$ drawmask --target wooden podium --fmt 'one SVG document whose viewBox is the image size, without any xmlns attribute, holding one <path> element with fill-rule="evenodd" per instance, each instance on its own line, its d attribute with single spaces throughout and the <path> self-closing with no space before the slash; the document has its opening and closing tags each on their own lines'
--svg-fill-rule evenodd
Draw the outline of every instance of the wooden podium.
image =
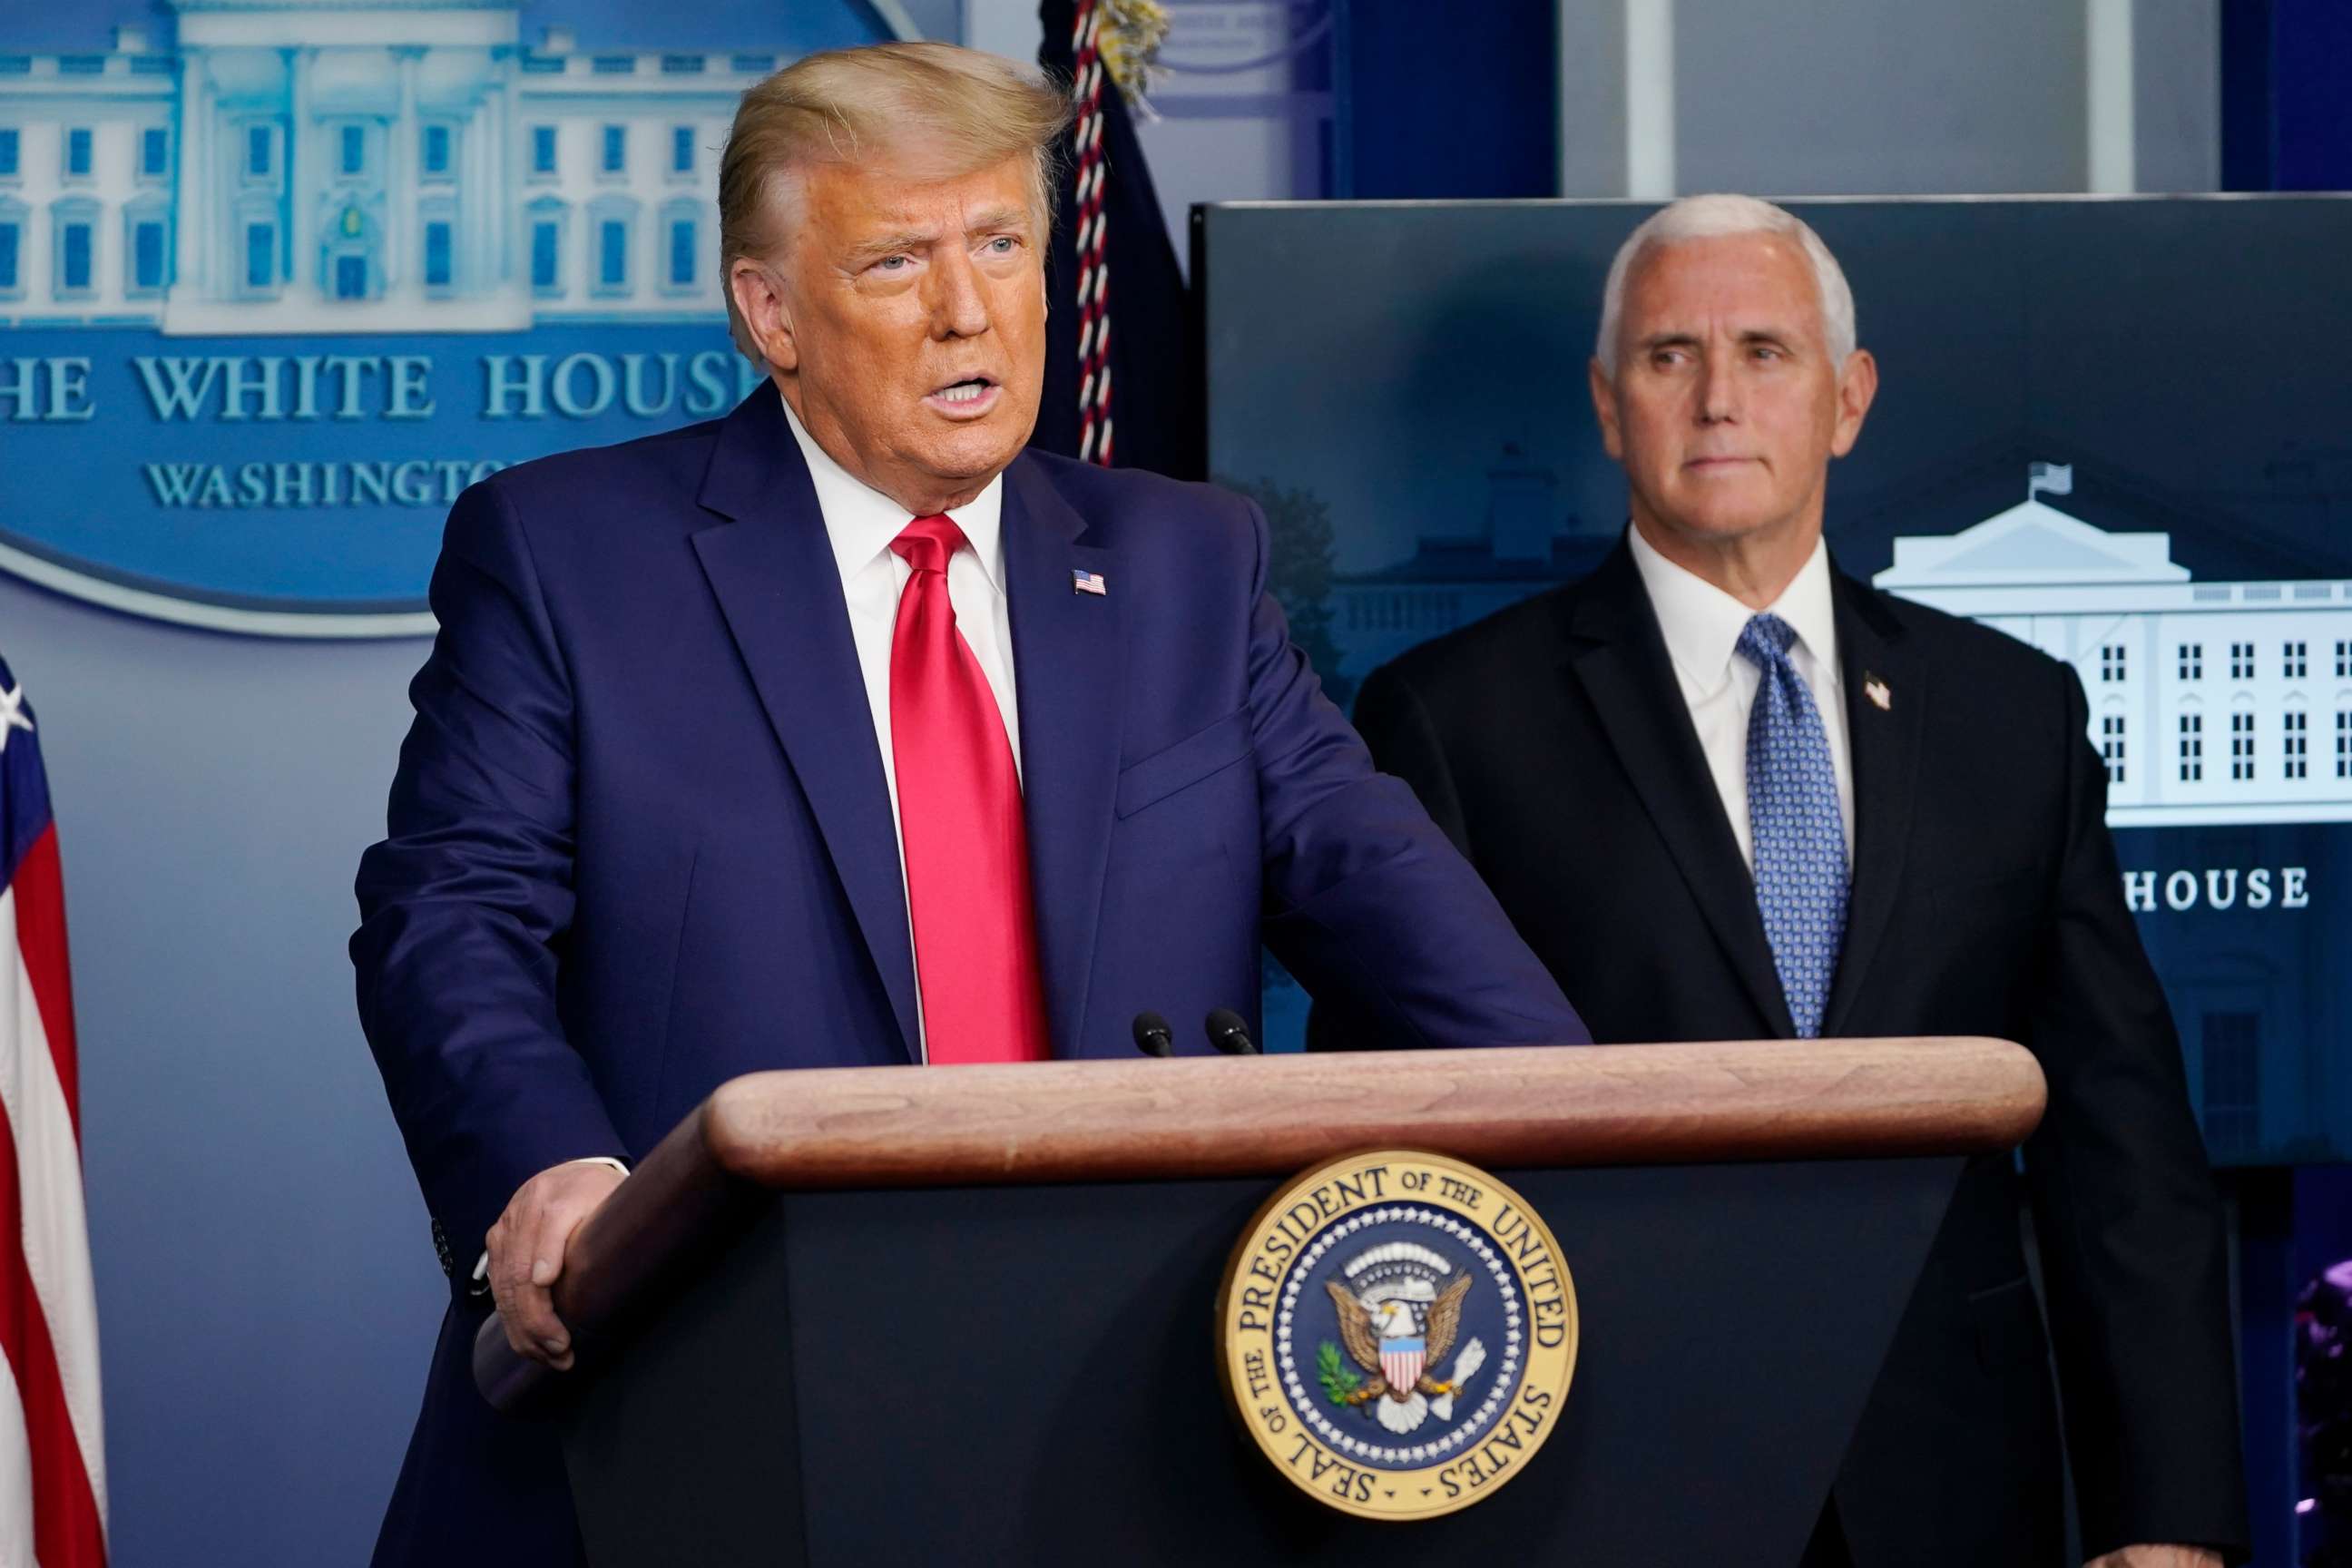
<svg viewBox="0 0 2352 1568">
<path fill-rule="evenodd" d="M 578 1370 L 555 1375 L 513 1356 L 493 1315 L 476 1343 L 477 1383 L 500 1409 L 560 1423 L 583 1533 L 594 1565 L 1207 1563 L 1795 1563 L 1966 1158 L 2016 1145 L 2040 1120 L 2045 1088 L 2029 1054 L 1999 1040 L 1944 1038 L 1413 1052 L 756 1073 L 724 1085 L 677 1128 L 580 1232 L 556 1300 L 578 1348 Z M 1559 1426 L 1514 1483 L 1458 1514 L 1401 1525 L 1328 1510 L 1280 1477 L 1236 1427 L 1219 1385 L 1212 1308 L 1221 1272 L 1251 1215 L 1285 1176 L 1364 1148 L 1424 1149 L 1480 1166 L 1521 1193 L 1549 1223 L 1575 1277 L 1582 1346 Z"/>
</svg>

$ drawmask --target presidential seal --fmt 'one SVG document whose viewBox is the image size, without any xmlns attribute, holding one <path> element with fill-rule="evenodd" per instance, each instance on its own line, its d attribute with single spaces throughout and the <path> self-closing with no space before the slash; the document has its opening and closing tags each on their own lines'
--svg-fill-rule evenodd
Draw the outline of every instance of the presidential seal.
<svg viewBox="0 0 2352 1568">
<path fill-rule="evenodd" d="M 1435 1154 L 1383 1150 L 1336 1160 L 1287 1183 L 1252 1219 L 1226 1268 L 1218 1300 L 1219 1356 L 1224 1389 L 1242 1426 L 1280 1472 L 1322 1503 L 1362 1517 L 1398 1520 L 1434 1517 L 1470 1505 L 1521 1472 L 1558 1422 L 1573 1372 L 1579 1336 L 1573 1282 L 1552 1234 L 1519 1195 L 1479 1170 Z"/>
</svg>

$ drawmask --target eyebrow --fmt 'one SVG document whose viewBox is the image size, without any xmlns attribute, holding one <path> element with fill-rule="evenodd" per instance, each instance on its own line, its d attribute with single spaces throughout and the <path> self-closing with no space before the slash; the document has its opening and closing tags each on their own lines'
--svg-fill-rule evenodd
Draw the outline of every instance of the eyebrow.
<svg viewBox="0 0 2352 1568">
<path fill-rule="evenodd" d="M 910 228 L 891 232 L 854 247 L 846 254 L 850 265 L 860 267 L 891 255 L 923 250 L 940 242 L 941 236 L 937 230 Z M 968 227 L 974 232 L 991 232 L 1017 229 L 1025 233 L 1029 226 L 1027 210 L 1016 205 L 986 209 L 975 214 Z"/>
<path fill-rule="evenodd" d="M 862 264 L 903 252 L 922 250 L 936 243 L 939 237 L 935 230 L 905 229 L 887 234 L 859 244 L 850 249 L 848 258 L 853 264 Z"/>
<path fill-rule="evenodd" d="M 1666 347 L 1697 347 L 1700 343 L 1700 337 L 1694 332 L 1677 331 L 1656 333 L 1640 340 L 1636 346 L 1643 353 Z M 1792 334 L 1781 329 L 1770 327 L 1751 327 L 1738 331 L 1738 340 L 1742 344 L 1767 342 L 1785 347 L 1792 345 L 1796 341 Z"/>
<path fill-rule="evenodd" d="M 969 227 L 976 231 L 994 231 L 1013 228 L 1027 229 L 1031 216 L 1025 207 L 1018 205 L 1010 205 L 981 210 L 974 215 Z"/>
</svg>

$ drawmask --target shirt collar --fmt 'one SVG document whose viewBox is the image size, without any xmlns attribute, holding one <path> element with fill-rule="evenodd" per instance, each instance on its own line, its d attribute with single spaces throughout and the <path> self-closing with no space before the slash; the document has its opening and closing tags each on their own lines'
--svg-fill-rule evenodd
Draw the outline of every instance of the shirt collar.
<svg viewBox="0 0 2352 1568">
<path fill-rule="evenodd" d="M 1739 636 L 1756 613 L 1742 602 L 1661 554 L 1635 527 L 1628 527 L 1630 547 L 1679 677 L 1703 695 L 1719 689 L 1728 679 Z M 1828 681 L 1838 680 L 1833 596 L 1824 541 L 1817 539 L 1815 548 L 1797 574 L 1768 610 L 1787 623 Z"/>
<path fill-rule="evenodd" d="M 845 582 L 880 558 L 913 517 L 904 507 L 854 477 L 820 447 L 803 426 L 786 400 L 782 407 L 808 468 L 838 571 Z M 1003 482 L 1000 472 L 971 502 L 946 513 L 962 531 L 992 589 L 1003 595 L 1001 523 Z"/>
</svg>

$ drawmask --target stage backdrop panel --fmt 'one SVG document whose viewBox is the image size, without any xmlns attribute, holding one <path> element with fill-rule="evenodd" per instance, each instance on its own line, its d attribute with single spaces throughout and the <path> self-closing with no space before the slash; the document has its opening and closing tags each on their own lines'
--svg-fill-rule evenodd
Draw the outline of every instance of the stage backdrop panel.
<svg viewBox="0 0 2352 1568">
<path fill-rule="evenodd" d="M 1832 468 L 1827 532 L 1837 563 L 1894 592 L 1996 626 L 2071 664 L 2084 682 L 2129 898 L 2179 1022 L 2192 1090 L 2215 1158 L 2238 1164 L 2339 1157 L 2352 1148 L 2352 1078 L 2335 1060 L 2352 994 L 2340 957 L 2352 935 L 2352 449 L 2342 433 L 2342 256 L 2352 238 L 2352 203 L 2324 197 L 1847 201 L 1792 203 L 1842 258 L 1884 384 L 1857 450 Z M 1212 469 L 1265 501 L 1276 527 L 1276 583 L 1328 684 L 1344 702 L 1365 673 L 1409 647 L 1586 571 L 1618 540 L 1625 514 L 1623 477 L 1600 448 L 1584 379 L 1608 262 L 1645 204 L 1545 203 L 1212 205 L 1197 213 L 1195 276 L 1203 280 Z M 1277 1047 L 1297 1041 L 1305 998 L 1270 971 L 1265 1032 Z"/>
</svg>

